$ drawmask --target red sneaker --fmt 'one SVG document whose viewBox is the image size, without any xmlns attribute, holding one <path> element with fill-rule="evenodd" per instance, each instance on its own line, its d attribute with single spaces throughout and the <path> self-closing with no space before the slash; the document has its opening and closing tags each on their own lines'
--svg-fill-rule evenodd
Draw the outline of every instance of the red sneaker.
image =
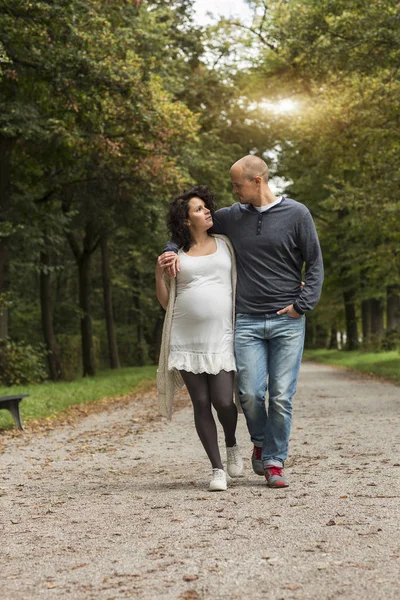
<svg viewBox="0 0 400 600">
<path fill-rule="evenodd" d="M 262 448 L 257 446 L 254 446 L 251 461 L 252 459 L 252 466 L 253 470 L 257 475 L 264 476 L 264 470 L 262 462 Z"/>
<path fill-rule="evenodd" d="M 288 481 L 285 475 L 283 468 L 272 465 L 267 465 L 265 471 L 265 476 L 267 483 L 268 487 L 275 488 L 281 488 L 288 487 L 289 485 Z"/>
</svg>

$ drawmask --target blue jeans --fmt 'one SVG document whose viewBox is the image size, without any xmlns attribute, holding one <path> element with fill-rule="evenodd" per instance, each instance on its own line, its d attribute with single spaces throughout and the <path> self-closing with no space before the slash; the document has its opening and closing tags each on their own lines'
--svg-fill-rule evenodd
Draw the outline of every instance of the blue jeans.
<svg viewBox="0 0 400 600">
<path fill-rule="evenodd" d="M 235 331 L 235 351 L 237 367 L 237 380 L 239 397 L 253 444 L 262 448 L 262 459 L 264 465 L 282 466 L 287 458 L 292 416 L 292 400 L 295 393 L 304 344 L 305 324 L 305 317 L 295 318 L 286 315 L 257 315 L 237 314 Z M 268 407 L 266 407 L 266 393 L 268 389 Z"/>
</svg>

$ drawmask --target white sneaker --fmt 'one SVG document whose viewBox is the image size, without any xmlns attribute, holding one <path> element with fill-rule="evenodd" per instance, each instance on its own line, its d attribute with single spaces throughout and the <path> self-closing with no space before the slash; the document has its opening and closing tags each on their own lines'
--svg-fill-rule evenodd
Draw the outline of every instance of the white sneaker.
<svg viewBox="0 0 400 600">
<path fill-rule="evenodd" d="M 243 461 L 241 455 L 239 446 L 236 444 L 232 447 L 226 447 L 227 453 L 227 468 L 228 474 L 232 477 L 238 477 L 242 476 L 243 472 L 243 466 L 244 468 Z"/>
<path fill-rule="evenodd" d="M 210 480 L 209 490 L 212 491 L 223 491 L 227 489 L 227 483 L 225 471 L 221 469 L 213 469 L 213 476 L 211 482 Z"/>
</svg>

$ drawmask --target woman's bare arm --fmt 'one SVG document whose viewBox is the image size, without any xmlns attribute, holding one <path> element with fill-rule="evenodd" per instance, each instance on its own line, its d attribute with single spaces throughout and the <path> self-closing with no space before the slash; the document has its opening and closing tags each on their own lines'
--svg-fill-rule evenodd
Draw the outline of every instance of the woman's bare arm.
<svg viewBox="0 0 400 600">
<path fill-rule="evenodd" d="M 156 283 L 156 296 L 162 307 L 166 310 L 168 304 L 169 296 L 169 291 L 167 286 L 162 276 L 163 276 L 164 269 L 160 266 L 159 259 L 156 265 L 155 275 Z"/>
</svg>

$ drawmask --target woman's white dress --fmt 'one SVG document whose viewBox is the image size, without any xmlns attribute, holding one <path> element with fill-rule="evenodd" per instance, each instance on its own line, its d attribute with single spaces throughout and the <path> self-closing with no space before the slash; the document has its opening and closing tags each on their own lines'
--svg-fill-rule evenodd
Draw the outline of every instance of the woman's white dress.
<svg viewBox="0 0 400 600">
<path fill-rule="evenodd" d="M 177 291 L 172 320 L 168 369 L 184 370 L 190 372 L 216 374 L 222 370 L 229 371 L 236 371 L 233 346 L 231 258 L 230 252 L 226 244 L 222 239 L 215 238 L 217 247 L 216 253 L 198 257 L 188 255 L 181 250 L 179 251 L 180 271 L 177 276 Z"/>
</svg>

